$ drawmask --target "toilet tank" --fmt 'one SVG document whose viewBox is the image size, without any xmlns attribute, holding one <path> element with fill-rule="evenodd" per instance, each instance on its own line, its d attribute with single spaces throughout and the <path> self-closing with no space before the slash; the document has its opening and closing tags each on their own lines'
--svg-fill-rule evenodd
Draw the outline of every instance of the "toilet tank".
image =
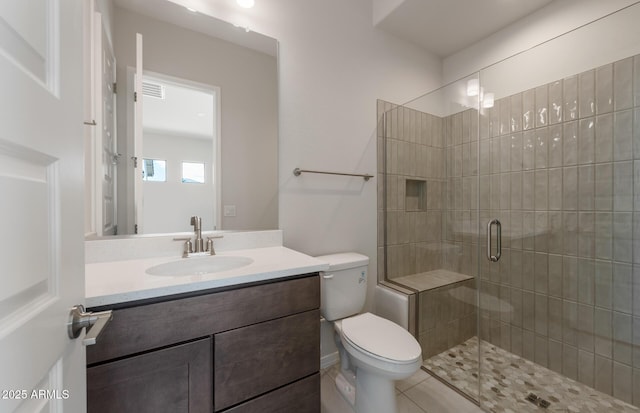
<svg viewBox="0 0 640 413">
<path fill-rule="evenodd" d="M 328 322 L 348 317 L 358 313 L 363 309 L 365 303 L 367 288 L 367 271 L 369 260 L 367 256 L 357 253 L 349 252 L 320 256 L 316 258 L 329 264 L 329 270 L 321 274 L 321 314 Z"/>
</svg>

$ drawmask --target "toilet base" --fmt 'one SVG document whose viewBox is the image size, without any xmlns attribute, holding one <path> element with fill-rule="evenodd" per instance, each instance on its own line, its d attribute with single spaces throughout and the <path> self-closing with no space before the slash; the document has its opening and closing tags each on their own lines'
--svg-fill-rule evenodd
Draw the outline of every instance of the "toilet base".
<svg viewBox="0 0 640 413">
<path fill-rule="evenodd" d="M 351 370 L 341 371 L 336 377 L 335 384 L 337 389 L 344 398 L 354 409 L 356 413 L 397 413 L 397 408 L 395 390 L 395 381 L 382 378 L 382 377 L 360 370 L 354 378 Z"/>
<path fill-rule="evenodd" d="M 374 374 L 370 374 L 362 369 L 358 369 L 356 373 L 356 398 L 355 409 L 356 413 L 393 413 L 397 412 L 397 407 L 395 389 L 395 381 Z"/>
<path fill-rule="evenodd" d="M 340 393 L 349 404 L 353 407 L 356 402 L 356 387 L 355 383 L 349 380 L 345 376 L 341 371 L 336 377 L 335 381 L 336 387 Z"/>
</svg>

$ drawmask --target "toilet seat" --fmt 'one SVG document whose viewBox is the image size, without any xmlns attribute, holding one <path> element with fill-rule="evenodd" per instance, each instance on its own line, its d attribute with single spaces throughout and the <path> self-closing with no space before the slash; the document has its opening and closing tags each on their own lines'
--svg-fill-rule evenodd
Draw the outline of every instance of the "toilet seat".
<svg viewBox="0 0 640 413">
<path fill-rule="evenodd" d="M 370 313 L 364 313 L 359 315 L 343 319 L 340 328 L 342 338 L 355 348 L 371 357 L 379 360 L 396 364 L 412 364 L 421 358 L 421 348 L 415 338 L 407 331 L 393 322 Z"/>
</svg>

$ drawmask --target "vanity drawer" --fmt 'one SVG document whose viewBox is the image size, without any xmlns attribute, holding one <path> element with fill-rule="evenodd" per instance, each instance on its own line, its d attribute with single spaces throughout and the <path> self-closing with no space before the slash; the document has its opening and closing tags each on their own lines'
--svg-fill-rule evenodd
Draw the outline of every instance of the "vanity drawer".
<svg viewBox="0 0 640 413">
<path fill-rule="evenodd" d="M 292 384 L 278 389 L 232 408 L 228 409 L 223 413 L 278 413 L 285 412 L 308 413 L 319 413 L 321 404 L 320 397 L 320 374 L 317 373 Z"/>
<path fill-rule="evenodd" d="M 320 314 L 318 309 L 218 334 L 214 338 L 214 383 L 215 393 L 214 402 L 216 412 L 318 372 L 320 356 Z"/>
<path fill-rule="evenodd" d="M 318 308 L 320 304 L 319 279 L 317 273 L 305 277 L 208 294 L 204 295 L 122 309 L 114 311 L 112 320 L 98 339 L 98 343 L 87 348 L 87 363 L 92 364 L 206 336 Z"/>
</svg>

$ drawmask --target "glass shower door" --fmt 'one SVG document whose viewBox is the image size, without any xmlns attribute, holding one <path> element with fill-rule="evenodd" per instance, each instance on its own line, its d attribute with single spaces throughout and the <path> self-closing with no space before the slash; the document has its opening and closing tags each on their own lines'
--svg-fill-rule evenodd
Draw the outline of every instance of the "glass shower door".
<svg viewBox="0 0 640 413">
<path fill-rule="evenodd" d="M 385 185 L 382 193 L 384 264 L 379 273 L 385 274 L 385 281 L 413 291 L 417 298 L 417 317 L 416 335 L 421 345 L 425 369 L 438 378 L 452 385 L 472 399 L 479 400 L 478 384 L 477 311 L 476 276 L 478 272 L 478 212 L 477 205 L 478 171 L 478 104 L 481 93 L 478 76 L 474 75 L 453 83 L 403 105 L 386 104 L 384 112 L 386 128 L 383 150 Z"/>
<path fill-rule="evenodd" d="M 491 235 L 493 252 L 483 251 L 478 279 L 480 359 L 480 403 L 486 411 L 527 411 L 540 406 L 555 410 L 587 412 L 633 411 L 630 403 L 640 407 L 640 367 L 638 347 L 640 334 L 640 308 L 638 302 L 638 247 L 640 130 L 640 56 L 628 54 L 631 49 L 640 52 L 631 39 L 606 42 L 606 51 L 580 42 L 582 30 L 604 33 L 599 21 L 480 71 L 481 86 L 496 97 L 492 106 L 484 105 L 479 114 L 479 232 L 486 238 L 490 221 L 497 219 L 501 224 L 501 257 L 498 261 L 486 258 L 496 254 L 498 233 L 495 224 Z"/>
</svg>

